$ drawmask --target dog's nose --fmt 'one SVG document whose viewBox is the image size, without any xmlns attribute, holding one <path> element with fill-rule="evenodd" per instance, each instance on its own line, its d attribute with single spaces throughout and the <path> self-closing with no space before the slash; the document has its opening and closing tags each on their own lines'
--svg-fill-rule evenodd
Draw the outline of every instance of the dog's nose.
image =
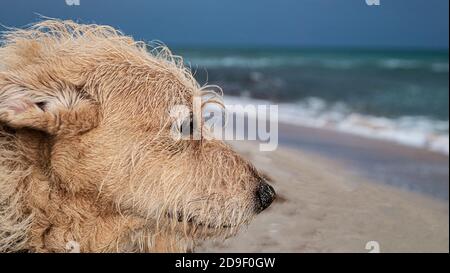
<svg viewBox="0 0 450 273">
<path fill-rule="evenodd" d="M 258 213 L 269 207 L 275 198 L 276 194 L 272 186 L 271 186 L 265 182 L 261 182 L 256 192 L 256 212 Z"/>
</svg>

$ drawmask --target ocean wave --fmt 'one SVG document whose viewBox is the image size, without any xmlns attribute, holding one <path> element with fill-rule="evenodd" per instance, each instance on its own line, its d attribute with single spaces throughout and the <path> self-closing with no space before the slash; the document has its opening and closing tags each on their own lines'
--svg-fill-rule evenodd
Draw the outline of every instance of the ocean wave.
<svg viewBox="0 0 450 273">
<path fill-rule="evenodd" d="M 384 68 L 393 69 L 409 69 L 420 68 L 422 65 L 421 61 L 402 59 L 386 59 L 379 62 L 379 65 Z"/>
<path fill-rule="evenodd" d="M 367 137 L 372 138 L 395 142 L 401 144 L 426 149 L 444 154 L 449 155 L 449 121 L 437 120 L 419 116 L 408 116 L 396 118 L 377 117 L 353 112 L 345 103 L 336 103 L 330 104 L 319 98 L 312 97 L 296 103 L 284 103 L 278 104 L 278 112 L 279 121 L 284 123 L 317 128 L 324 128 Z M 254 104 L 267 105 L 272 103 L 268 101 L 241 97 L 232 97 L 228 96 L 224 98 L 227 105 L 240 104 Z"/>
<path fill-rule="evenodd" d="M 414 69 L 428 69 L 434 72 L 439 73 L 449 73 L 449 63 L 439 62 L 431 62 L 415 60 L 405 59 L 397 59 L 393 58 L 391 59 L 387 59 L 379 61 L 378 64 L 381 68 L 384 68 L 394 70 L 401 69 L 405 70 Z"/>
<path fill-rule="evenodd" d="M 349 69 L 357 67 L 364 63 L 359 60 L 337 59 L 317 59 L 298 57 L 255 57 L 233 56 L 227 56 L 225 57 L 212 57 L 192 58 L 188 60 L 191 65 L 209 68 L 258 68 L 281 67 L 321 67 L 333 69 Z"/>
<path fill-rule="evenodd" d="M 248 56 L 237 56 L 209 57 L 196 57 L 188 59 L 188 63 L 192 66 L 196 66 L 210 68 L 254 68 L 287 67 L 319 67 L 340 70 L 344 70 L 365 67 L 390 70 L 402 70 L 423 69 L 438 73 L 449 73 L 449 63 L 440 61 L 427 61 L 412 59 L 388 58 L 375 60 L 371 60 L 354 58 L 349 59 L 341 58 L 314 58 L 295 56 L 291 57 L 281 56 L 252 57 Z"/>
<path fill-rule="evenodd" d="M 289 58 L 291 59 L 280 57 L 254 57 L 232 56 L 228 56 L 224 57 L 212 57 L 192 58 L 188 60 L 192 65 L 197 66 L 211 68 L 265 68 L 269 67 L 290 66 L 302 66 L 308 63 L 306 59 L 300 58 Z"/>
<path fill-rule="evenodd" d="M 431 68 L 434 72 L 441 73 L 449 73 L 449 63 L 437 62 L 432 64 Z"/>
</svg>

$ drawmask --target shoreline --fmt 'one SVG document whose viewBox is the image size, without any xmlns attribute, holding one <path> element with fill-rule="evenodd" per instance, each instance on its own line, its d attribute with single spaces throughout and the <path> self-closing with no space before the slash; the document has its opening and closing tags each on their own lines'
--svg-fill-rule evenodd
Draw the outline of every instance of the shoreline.
<svg viewBox="0 0 450 273">
<path fill-rule="evenodd" d="M 301 149 L 292 149 L 281 142 L 276 152 L 260 152 L 256 142 L 235 141 L 231 143 L 237 151 L 254 163 L 256 167 L 273 179 L 273 185 L 277 192 L 278 197 L 272 206 L 262 213 L 235 237 L 224 241 L 212 241 L 204 243 L 195 250 L 199 252 L 369 252 L 365 248 L 367 241 L 378 241 L 381 252 L 449 252 L 449 202 L 444 200 L 370 180 L 350 170 L 344 161 Z"/>
<path fill-rule="evenodd" d="M 439 120 L 418 116 L 403 116 L 395 118 L 391 118 L 380 116 L 373 116 L 368 114 L 354 113 L 350 114 L 345 112 L 342 104 L 340 110 L 331 108 L 329 110 L 326 102 L 318 98 L 312 97 L 296 104 L 294 103 L 282 103 L 278 104 L 278 118 L 279 122 L 289 126 L 309 128 L 350 135 L 356 137 L 361 137 L 377 141 L 382 141 L 386 142 L 418 149 L 422 149 L 444 155 L 449 157 L 449 149 L 448 120 Z M 226 105 L 272 105 L 271 101 L 246 97 L 226 96 L 224 99 Z M 446 127 L 446 133 L 439 131 Z M 431 132 L 429 127 L 435 128 Z"/>
<path fill-rule="evenodd" d="M 425 149 L 408 146 L 389 141 L 376 139 L 322 128 L 317 128 L 279 123 L 279 145 L 297 150 L 309 152 L 340 162 L 348 170 L 375 182 L 394 186 L 403 189 L 429 195 L 433 197 L 448 201 L 449 185 L 449 156 Z"/>
</svg>

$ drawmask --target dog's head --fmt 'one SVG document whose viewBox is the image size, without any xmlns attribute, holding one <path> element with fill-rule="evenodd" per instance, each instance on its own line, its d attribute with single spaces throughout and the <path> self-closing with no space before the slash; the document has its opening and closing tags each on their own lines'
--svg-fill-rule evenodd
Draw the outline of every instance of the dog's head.
<svg viewBox="0 0 450 273">
<path fill-rule="evenodd" d="M 164 48 L 151 52 L 144 46 L 108 27 L 100 26 L 80 25 L 72 22 L 44 21 L 27 30 L 17 30 L 5 35 L 5 43 L 0 50 L 0 121 L 16 131 L 18 137 L 26 137 L 28 144 L 24 155 L 36 171 L 48 179 L 51 190 L 62 194 L 77 195 L 79 199 L 94 200 L 101 210 L 103 204 L 109 204 L 122 215 L 131 215 L 154 222 L 160 228 L 197 238 L 232 234 L 255 215 L 270 205 L 275 193 L 253 166 L 222 141 L 202 138 L 202 120 L 195 112 L 194 98 L 201 98 L 201 105 L 206 103 L 204 94 L 212 94 L 202 89 L 181 62 Z M 190 113 L 181 122 L 169 114 L 176 105 L 185 105 Z M 199 138 L 178 139 L 172 134 L 178 125 L 183 135 L 200 134 Z M 183 131 L 183 123 L 196 123 L 200 124 L 196 130 Z"/>
</svg>

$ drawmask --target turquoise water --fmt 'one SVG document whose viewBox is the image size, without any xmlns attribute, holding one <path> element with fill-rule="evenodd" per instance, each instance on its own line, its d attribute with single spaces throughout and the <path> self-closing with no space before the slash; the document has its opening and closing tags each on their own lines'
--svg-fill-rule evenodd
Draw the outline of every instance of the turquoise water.
<svg viewBox="0 0 450 273">
<path fill-rule="evenodd" d="M 449 115 L 449 58 L 448 51 L 396 51 L 338 50 L 252 49 L 181 49 L 174 52 L 185 57 L 186 62 L 191 65 L 199 81 L 222 85 L 227 95 L 241 96 L 241 95 L 278 102 L 295 102 L 312 97 L 318 98 L 331 105 L 338 103 L 344 104 L 349 111 L 384 117 L 422 116 L 434 119 L 448 121 Z"/>
<path fill-rule="evenodd" d="M 257 49 L 204 49 L 178 49 L 173 52 L 184 57 L 186 64 L 190 65 L 200 83 L 216 84 L 222 87 L 229 102 L 257 104 L 279 104 L 279 117 L 282 122 L 307 126 L 327 128 L 395 142 L 449 154 L 449 51 L 370 50 Z"/>
</svg>

